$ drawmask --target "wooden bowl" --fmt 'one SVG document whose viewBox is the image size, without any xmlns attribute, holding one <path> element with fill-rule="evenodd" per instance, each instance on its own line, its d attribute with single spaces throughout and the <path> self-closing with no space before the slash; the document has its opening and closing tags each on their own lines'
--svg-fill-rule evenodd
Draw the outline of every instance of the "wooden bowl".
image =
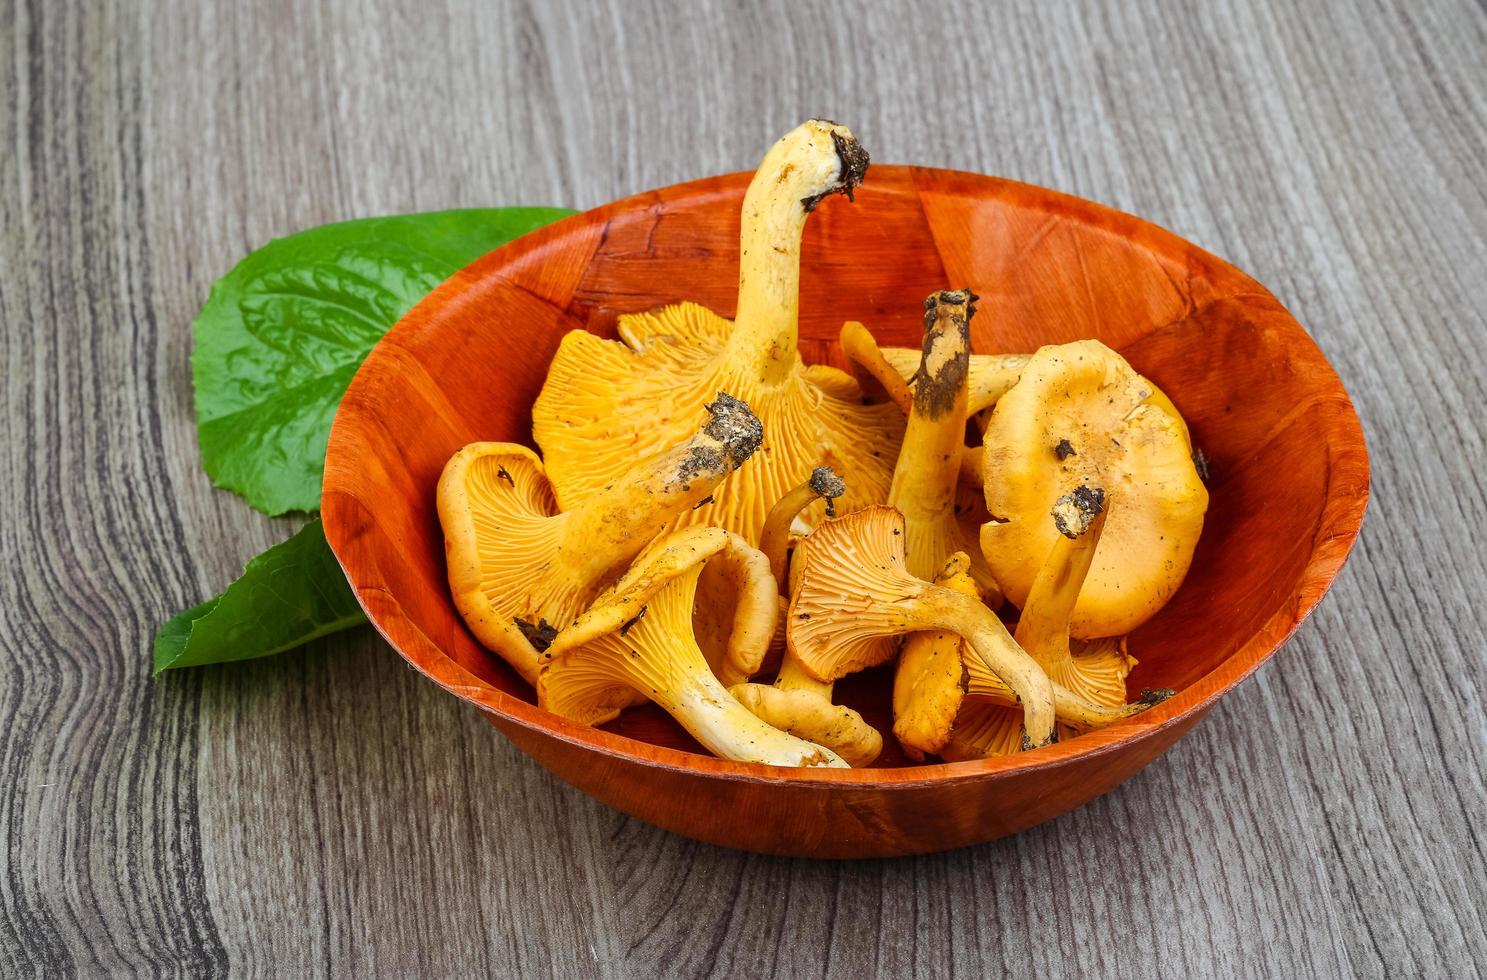
<svg viewBox="0 0 1487 980">
<path fill-rule="evenodd" d="M 886 344 L 919 345 L 921 299 L 934 289 L 970 285 L 983 297 L 975 324 L 975 350 L 1016 352 L 1092 336 L 1117 349 L 1173 397 L 1211 464 L 1211 507 L 1191 572 L 1172 602 L 1130 639 L 1139 662 L 1129 687 L 1174 687 L 1175 698 L 1123 724 L 1011 758 L 907 767 L 893 745 L 876 767 L 858 770 L 780 769 L 707 757 L 667 716 L 652 707 L 633 709 L 602 730 L 573 724 L 536 707 L 532 690 L 467 631 L 450 600 L 434 491 L 442 466 L 456 449 L 476 439 L 530 442 L 530 409 L 562 334 L 578 328 L 613 337 L 617 314 L 693 298 L 730 317 L 735 299 L 740 204 L 749 173 L 706 179 L 632 197 L 559 222 L 484 256 L 446 282 L 398 323 L 368 357 L 344 397 L 329 440 L 322 505 L 326 534 L 371 620 L 408 662 L 449 691 L 479 706 L 499 729 L 554 774 L 610 805 L 680 834 L 752 851 L 824 857 L 865 857 L 937 851 L 996 838 L 1053 818 L 1115 787 L 1172 745 L 1223 695 L 1272 654 L 1324 595 L 1355 540 L 1368 498 L 1368 464 L 1361 428 L 1342 384 L 1309 336 L 1266 289 L 1234 267 L 1160 228 L 1094 203 L 1011 181 L 942 170 L 874 165 L 854 204 L 833 198 L 807 223 L 800 330 L 805 358 L 841 363 L 833 342 L 844 319 L 862 320 Z M 881 670 L 844 681 L 840 694 L 888 733 L 887 674 Z"/>
</svg>

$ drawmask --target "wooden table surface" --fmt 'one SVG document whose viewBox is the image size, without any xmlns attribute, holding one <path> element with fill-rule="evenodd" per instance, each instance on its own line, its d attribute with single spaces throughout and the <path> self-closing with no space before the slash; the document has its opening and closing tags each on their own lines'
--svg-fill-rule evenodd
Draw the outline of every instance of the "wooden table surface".
<svg viewBox="0 0 1487 980">
<path fill-rule="evenodd" d="M 902 4 L 550 2 L 6 0 L 0 3 L 0 321 L 5 325 L 0 543 L 0 976 L 401 976 L 1474 976 L 1487 964 L 1487 717 L 1484 713 L 1487 353 L 1487 8 L 1476 2 L 1357 2 L 1125 3 Z M 267 661 L 148 677 L 150 634 L 166 616 L 217 591 L 295 522 L 263 518 L 209 483 L 198 465 L 189 378 L 190 324 L 212 281 L 267 238 L 335 219 L 466 205 L 528 203 L 585 207 L 660 184 L 753 166 L 772 137 L 817 112 L 849 123 L 879 159 L 979 170 L 1048 185 L 1141 214 L 1227 257 L 1268 285 L 1312 331 L 1351 391 L 1371 443 L 1374 500 L 1361 539 L 1333 591 L 1295 639 L 1172 751 L 1110 796 L 1017 838 L 933 857 L 853 864 L 763 858 L 693 843 L 623 817 L 555 781 L 509 745 L 472 710 L 419 678 L 367 628 Z"/>
</svg>

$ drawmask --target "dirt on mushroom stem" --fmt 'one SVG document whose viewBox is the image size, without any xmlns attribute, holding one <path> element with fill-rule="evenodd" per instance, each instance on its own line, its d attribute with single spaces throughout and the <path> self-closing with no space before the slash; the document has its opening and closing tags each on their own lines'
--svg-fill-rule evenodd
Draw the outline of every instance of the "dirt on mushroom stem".
<svg viewBox="0 0 1487 980">
<path fill-rule="evenodd" d="M 918 369 L 907 384 L 912 397 L 903 440 L 886 501 L 904 514 L 909 569 L 918 579 L 932 579 L 952 553 L 963 552 L 973 556 L 972 575 L 993 606 L 1000 602 L 1000 590 L 978 551 L 979 520 L 957 506 L 962 499 L 976 500 L 975 493 L 963 495 L 961 475 L 968 407 L 968 367 L 970 356 L 970 324 L 976 312 L 976 293 L 968 289 L 936 291 L 924 300 L 924 328 Z"/>
</svg>

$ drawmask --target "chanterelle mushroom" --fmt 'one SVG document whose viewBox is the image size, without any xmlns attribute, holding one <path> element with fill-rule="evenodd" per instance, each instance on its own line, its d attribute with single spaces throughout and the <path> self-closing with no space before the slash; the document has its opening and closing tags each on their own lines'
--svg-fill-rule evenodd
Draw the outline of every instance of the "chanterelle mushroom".
<svg viewBox="0 0 1487 980">
<path fill-rule="evenodd" d="M 912 576 L 906 568 L 903 515 L 894 508 L 874 505 L 820 525 L 804 543 L 799 581 L 788 612 L 789 647 L 807 673 L 824 682 L 890 660 L 896 651 L 896 637 L 923 630 L 948 630 L 964 638 L 987 667 L 1018 693 L 1030 746 L 1047 745 L 1054 737 L 1054 689 L 1035 662 L 1018 647 L 994 613 L 976 599 Z"/>
<path fill-rule="evenodd" d="M 704 559 L 726 547 L 727 532 L 715 528 L 687 528 L 666 536 L 553 641 L 538 682 L 539 704 L 564 717 L 587 724 L 601 724 L 616 717 L 639 694 L 661 706 L 708 750 L 722 758 L 773 765 L 845 767 L 846 763 L 829 750 L 771 727 L 738 703 L 715 676 L 694 639 L 692 621 L 694 595 Z"/>
<path fill-rule="evenodd" d="M 845 373 L 826 366 L 804 366 L 796 349 L 801 236 L 808 215 L 826 195 L 851 192 L 864 176 L 868 156 L 845 126 L 813 119 L 784 136 L 765 156 L 743 201 L 737 314 L 732 323 L 692 302 L 619 318 L 620 344 L 579 330 L 565 335 L 533 410 L 534 432 L 562 509 L 577 508 L 617 479 L 637 456 L 674 443 L 689 428 L 693 412 L 717 390 L 728 390 L 749 402 L 765 425 L 765 448 L 753 465 L 713 495 L 713 500 L 684 515 L 685 522 L 725 527 L 756 543 L 769 507 L 826 457 L 832 458 L 850 487 L 843 508 L 884 501 L 904 424 L 900 412 L 890 405 L 863 405 L 860 386 Z"/>
<path fill-rule="evenodd" d="M 868 766 L 881 753 L 882 737 L 857 711 L 832 703 L 833 683 L 810 676 L 787 649 L 774 685 L 739 684 L 729 689 L 748 709 L 774 727 L 832 749 L 854 767 Z M 832 502 L 846 491 L 842 480 L 829 467 L 815 469 L 809 480 L 785 495 L 768 513 L 761 538 L 761 549 L 768 558 L 776 580 L 787 581 L 787 549 L 789 529 L 799 512 L 819 498 L 827 500 L 827 514 L 833 516 Z M 797 548 L 808 547 L 805 540 Z"/>
<path fill-rule="evenodd" d="M 1100 489 L 1082 487 L 1055 502 L 1050 518 L 1060 533 L 1037 576 L 1014 636 L 1053 681 L 1061 737 L 1101 727 L 1139 713 L 1173 695 L 1169 689 L 1143 691 L 1137 701 L 1126 704 L 1125 679 L 1136 660 L 1126 654 L 1124 641 L 1118 638 L 1071 642 L 1068 630 L 1071 613 L 1090 566 L 1102 531 L 1104 495 Z M 977 757 L 1016 751 L 1013 739 L 1018 713 L 1010 691 L 995 675 L 968 658 L 960 683 L 967 697 L 948 728 L 942 721 L 954 697 L 932 657 L 919 656 L 919 679 L 915 690 L 906 694 L 902 713 L 898 688 L 895 697 L 897 736 L 920 751 L 939 753 L 947 759 Z M 910 653 L 906 646 L 900 677 L 909 665 Z"/>
<path fill-rule="evenodd" d="M 993 604 L 1000 603 L 1000 592 L 985 563 L 978 560 L 977 533 L 957 507 L 960 465 L 967 414 L 967 370 L 969 358 L 970 326 L 978 296 L 968 290 L 934 292 L 924 302 L 924 335 L 919 369 L 909 382 L 913 399 L 887 502 L 902 512 L 905 520 L 907 566 L 911 575 L 930 580 L 955 551 L 972 554 L 971 573 L 983 591 L 993 595 Z"/>
<path fill-rule="evenodd" d="M 758 673 L 775 648 L 783 649 L 782 641 L 776 639 L 783 630 L 783 611 L 779 606 L 778 586 L 766 556 L 735 533 L 723 532 L 726 536 L 725 546 L 709 558 L 700 576 L 694 603 L 693 626 L 696 639 L 715 675 L 726 686 L 743 682 Z"/>
<path fill-rule="evenodd" d="M 1058 532 L 1047 518 L 1048 503 L 1082 485 L 1103 487 L 1111 496 L 1110 510 L 1098 552 L 1073 612 L 1072 635 L 1083 638 L 1128 634 L 1155 613 L 1177 589 L 1188 570 L 1209 498 L 1194 466 L 1185 426 L 1163 395 L 1116 353 L 1095 340 L 1040 348 L 1024 368 L 1017 383 L 997 401 L 984 436 L 984 491 L 992 522 L 984 526 L 980 543 L 989 567 L 1010 600 L 1022 607 Z"/>
<path fill-rule="evenodd" d="M 950 738 L 952 729 L 959 726 L 967 682 L 965 658 L 980 663 L 975 654 L 965 649 L 965 641 L 954 631 L 939 630 L 913 633 L 903 642 L 896 671 L 892 700 L 894 719 L 893 730 L 908 758 L 921 762 L 926 754 L 939 754 Z M 979 599 L 979 590 L 969 574 L 970 559 L 963 551 L 950 557 L 935 578 L 936 585 L 958 591 L 972 600 Z M 1020 711 L 1013 709 L 1011 751 L 1020 751 L 1022 726 Z"/>
<path fill-rule="evenodd" d="M 968 415 L 983 422 L 999 398 L 1016 383 L 1032 355 L 1026 354 L 971 354 L 968 373 Z M 847 329 L 844 325 L 841 343 L 844 351 L 854 364 L 873 377 L 878 386 L 887 389 L 891 396 L 896 389 L 879 377 L 886 369 L 901 379 L 911 378 L 919 368 L 920 351 L 910 348 L 875 348 L 871 353 L 848 347 Z M 962 458 L 961 482 L 980 487 L 982 483 L 982 448 L 968 446 Z M 1164 408 L 1180 421 L 1180 414 L 1164 393 L 1152 385 L 1149 401 Z M 854 345 L 862 345 L 864 330 L 851 338 Z M 1182 432 L 1187 439 L 1185 424 Z"/>
<path fill-rule="evenodd" d="M 541 655 L 557 634 L 666 527 L 713 491 L 758 449 L 762 435 L 759 422 L 745 403 L 720 392 L 707 408 L 707 423 L 672 442 L 671 447 L 632 466 L 579 508 L 558 513 L 542 462 L 530 449 L 511 443 L 476 443 L 459 450 L 446 465 L 438 486 L 437 507 L 445 535 L 449 577 L 454 603 L 477 638 L 512 664 L 528 682 L 535 684 Z"/>
</svg>

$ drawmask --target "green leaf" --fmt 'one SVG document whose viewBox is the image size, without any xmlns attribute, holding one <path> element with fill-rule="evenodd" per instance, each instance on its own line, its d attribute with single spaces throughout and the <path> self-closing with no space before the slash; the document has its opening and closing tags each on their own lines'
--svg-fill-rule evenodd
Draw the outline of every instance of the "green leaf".
<svg viewBox="0 0 1487 980">
<path fill-rule="evenodd" d="M 326 540 L 318 517 L 289 539 L 250 560 L 241 577 L 218 596 L 169 620 L 155 635 L 154 668 L 156 675 L 166 669 L 262 657 L 284 652 L 316 638 L 367 622 L 363 613 Z"/>
<path fill-rule="evenodd" d="M 204 466 L 216 485 L 241 493 L 252 506 L 270 514 L 318 508 L 326 442 L 336 407 L 359 364 L 378 339 L 419 300 L 455 271 L 494 248 L 573 212 L 548 207 L 459 210 L 350 221 L 316 228 L 273 241 L 249 255 L 215 285 L 195 325 L 195 348 L 192 359 L 199 437 Z"/>
</svg>

